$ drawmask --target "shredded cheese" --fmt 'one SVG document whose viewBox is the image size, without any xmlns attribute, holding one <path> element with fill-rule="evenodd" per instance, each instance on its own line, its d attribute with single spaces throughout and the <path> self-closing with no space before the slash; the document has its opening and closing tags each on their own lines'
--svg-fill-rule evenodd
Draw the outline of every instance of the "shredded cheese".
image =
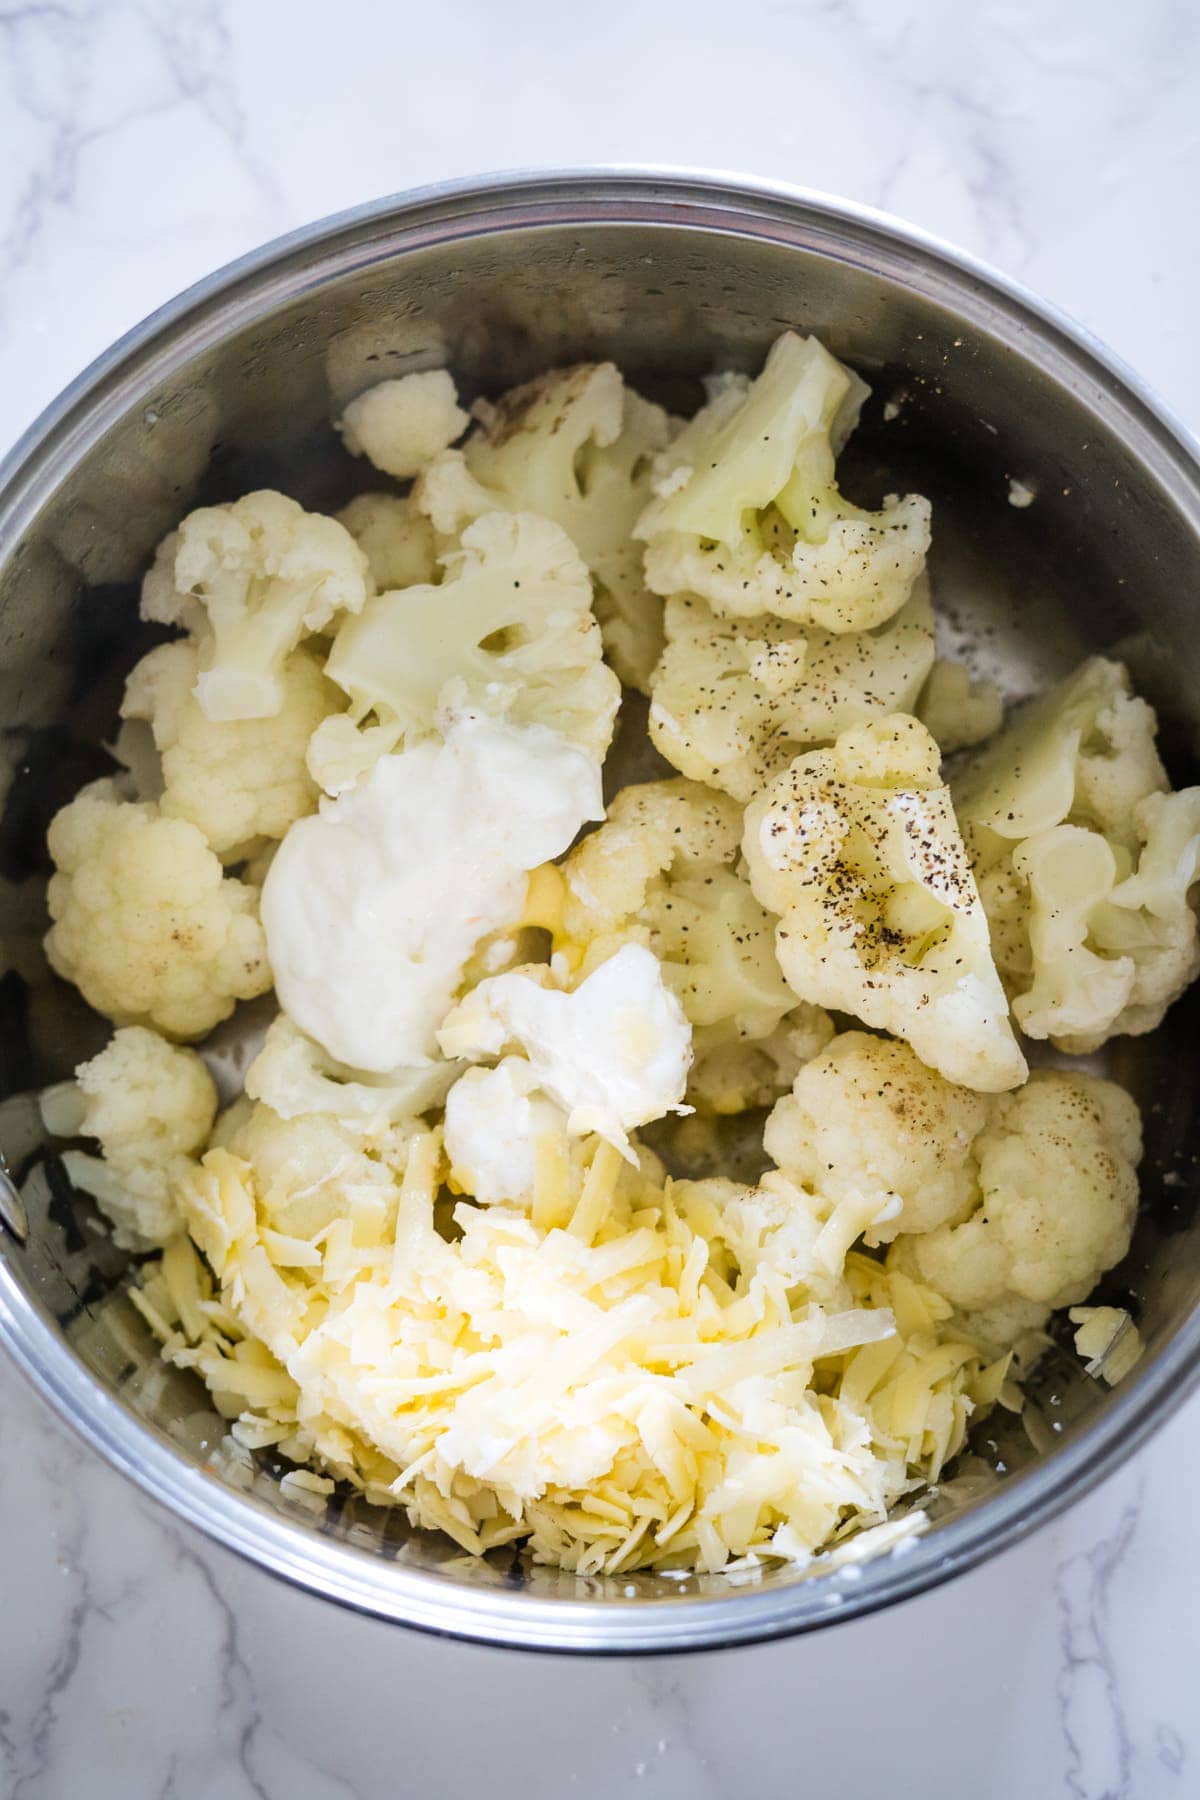
<svg viewBox="0 0 1200 1800">
<path fill-rule="evenodd" d="M 838 1243 L 834 1279 L 822 1269 L 819 1295 L 765 1263 L 743 1272 L 723 1235 L 722 1207 L 692 1184 L 671 1184 L 644 1150 L 635 1168 L 601 1138 L 588 1139 L 578 1162 L 539 1142 L 531 1206 L 455 1204 L 446 1226 L 445 1157 L 438 1131 L 415 1133 L 388 1207 L 362 1185 L 346 1187 L 346 1214 L 306 1237 L 271 1229 L 261 1179 L 251 1163 L 222 1148 L 208 1152 L 181 1200 L 191 1236 L 176 1239 L 134 1295 L 170 1362 L 199 1371 L 245 1451 L 269 1447 L 324 1474 L 289 1477 L 288 1492 L 303 1504 L 322 1505 L 330 1477 L 349 1482 L 377 1503 L 404 1506 L 415 1525 L 443 1530 L 469 1555 L 523 1540 L 536 1559 L 588 1574 L 688 1567 L 751 1572 L 766 1559 L 807 1560 L 858 1527 L 882 1527 L 896 1502 L 936 1476 L 962 1443 L 972 1410 L 993 1401 L 1002 1375 L 949 1330 L 949 1307 L 916 1281 Z"/>
</svg>

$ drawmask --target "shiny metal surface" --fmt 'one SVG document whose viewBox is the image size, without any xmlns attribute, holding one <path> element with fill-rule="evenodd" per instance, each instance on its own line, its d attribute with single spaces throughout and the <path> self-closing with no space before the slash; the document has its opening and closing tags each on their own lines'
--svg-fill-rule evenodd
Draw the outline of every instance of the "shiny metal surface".
<svg viewBox="0 0 1200 1800">
<path fill-rule="evenodd" d="M 1184 1001 L 1154 1040 L 1122 1043 L 1106 1064 L 1148 1108 L 1143 1212 L 1132 1253 L 1103 1290 L 1137 1309 L 1148 1354 L 1111 1394 L 1062 1350 L 1050 1354 L 1034 1388 L 1033 1435 L 991 1421 L 963 1478 L 930 1499 L 935 1528 L 904 1550 L 850 1572 L 782 1571 L 739 1588 L 720 1577 L 583 1582 L 518 1563 L 468 1566 L 454 1548 L 354 1502 L 335 1500 L 318 1520 L 282 1495 L 270 1460 L 233 1462 L 221 1450 L 223 1428 L 198 1385 L 163 1366 L 124 1292 L 125 1264 L 43 1143 L 32 1092 L 99 1046 L 106 1028 L 40 965 L 46 820 L 82 781 L 103 770 L 123 676 L 149 640 L 137 622 L 135 582 L 156 541 L 187 507 L 270 482 L 313 504 L 337 505 L 366 480 L 329 431 L 330 414 L 380 376 L 449 362 L 467 393 L 497 390 L 557 360 L 610 355 L 657 397 L 691 404 L 700 374 L 731 363 L 751 366 L 784 325 L 817 331 L 875 385 L 846 483 L 857 497 L 906 486 L 935 500 L 934 582 L 947 636 L 1017 694 L 1056 674 L 1085 648 L 1119 646 L 1160 711 L 1174 774 L 1188 775 L 1200 744 L 1200 645 L 1194 600 L 1200 569 L 1200 472 L 1194 447 L 1128 373 L 1065 321 L 993 275 L 894 221 L 818 197 L 702 176 L 638 171 L 505 178 L 387 201 L 290 237 L 217 275 L 147 321 L 82 377 L 19 444 L 0 473 L 0 709 L 9 761 L 0 778 L 0 1141 L 29 1223 L 26 1240 L 0 1226 L 0 1337 L 47 1398 L 105 1456 L 182 1517 L 261 1565 L 343 1603 L 427 1629 L 526 1647 L 614 1651 L 702 1648 L 806 1630 L 894 1602 L 961 1571 L 1045 1521 L 1129 1452 L 1183 1397 L 1200 1369 L 1200 1226 L 1196 1219 L 1197 1006 Z M 1019 512 L 1006 503 L 1013 477 L 1036 489 L 1035 505 Z M 220 1034 L 236 1058 L 239 1025 Z"/>
</svg>

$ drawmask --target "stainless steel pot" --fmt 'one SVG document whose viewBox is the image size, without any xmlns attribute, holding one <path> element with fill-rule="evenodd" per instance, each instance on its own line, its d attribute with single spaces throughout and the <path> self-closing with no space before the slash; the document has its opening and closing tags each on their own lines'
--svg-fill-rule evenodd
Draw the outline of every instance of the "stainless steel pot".
<svg viewBox="0 0 1200 1800">
<path fill-rule="evenodd" d="M 14 1177 L 0 1228 L 0 1337 L 46 1398 L 95 1448 L 180 1516 L 265 1567 L 344 1604 L 428 1629 L 509 1645 L 601 1651 L 675 1650 L 773 1637 L 870 1611 L 941 1582 L 1042 1524 L 1128 1454 L 1189 1390 L 1200 1363 L 1196 1006 L 1184 1001 L 1154 1039 L 1120 1044 L 1108 1062 L 1148 1108 L 1143 1213 L 1131 1255 L 1104 1287 L 1137 1311 L 1148 1352 L 1111 1394 L 1064 1349 L 1047 1356 L 1024 1427 L 988 1424 L 963 1477 L 929 1499 L 936 1523 L 927 1535 L 852 1571 L 779 1572 L 739 1587 L 719 1578 L 586 1581 L 514 1563 L 469 1566 L 453 1548 L 357 1503 L 336 1501 L 317 1519 L 280 1493 L 277 1467 L 224 1460 L 221 1426 L 199 1385 L 163 1367 L 123 1288 L 125 1266 L 43 1145 L 31 1093 L 100 1045 L 105 1029 L 40 963 L 47 817 L 102 765 L 124 674 L 142 648 L 134 585 L 156 541 L 189 505 L 274 483 L 312 504 L 339 504 L 363 479 L 328 429 L 331 412 L 381 376 L 449 362 L 467 392 L 494 391 L 557 361 L 610 356 L 658 398 L 694 403 L 698 374 L 732 364 L 751 366 L 785 325 L 816 331 L 876 387 L 854 451 L 858 489 L 917 488 L 935 500 L 935 586 L 950 635 L 1017 693 L 1065 668 L 1084 648 L 1119 646 L 1159 709 L 1176 774 L 1186 775 L 1200 737 L 1200 470 L 1193 445 L 1132 376 L 1061 317 L 971 261 L 878 214 L 802 193 L 671 171 L 509 177 L 381 202 L 288 237 L 204 282 L 131 333 L 67 391 L 9 456 L 0 481 L 0 709 L 9 753 L 0 854 L 0 1143 Z M 1014 478 L 1037 494 L 1028 509 L 1007 504 Z"/>
</svg>

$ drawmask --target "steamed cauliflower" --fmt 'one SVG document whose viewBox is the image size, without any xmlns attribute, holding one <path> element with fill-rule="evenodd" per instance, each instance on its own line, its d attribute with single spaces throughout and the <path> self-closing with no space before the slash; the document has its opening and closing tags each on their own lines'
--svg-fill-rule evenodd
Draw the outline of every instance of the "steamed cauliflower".
<svg viewBox="0 0 1200 1800">
<path fill-rule="evenodd" d="M 429 521 L 415 509 L 410 497 L 370 491 L 353 498 L 336 516 L 339 523 L 347 530 L 366 557 L 374 587 L 380 593 L 416 585 L 433 583 L 439 573 L 434 533 Z"/>
<path fill-rule="evenodd" d="M 686 594 L 668 599 L 665 611 L 666 648 L 651 681 L 650 735 L 658 751 L 687 777 L 717 786 L 744 804 L 807 747 L 829 743 L 846 728 L 914 705 L 934 659 L 933 622 L 927 583 L 922 577 L 899 614 L 873 631 L 842 633 L 803 628 L 769 616 L 751 620 L 718 617 L 704 601 Z"/>
<path fill-rule="evenodd" d="M 1121 1260 L 1129 1247 L 1138 1197 L 1137 1167 L 1141 1154 L 1140 1118 L 1134 1100 L 1115 1084 L 1083 1073 L 1037 1070 L 1020 1091 L 991 1101 L 991 1119 L 971 1151 L 978 1171 L 979 1202 L 970 1215 L 913 1238 L 908 1250 L 921 1277 L 953 1303 L 982 1343 L 995 1342 L 1016 1326 L 1027 1329 L 1043 1321 L 1050 1310 L 1086 1300 L 1102 1274 Z"/>
<path fill-rule="evenodd" d="M 53 923 L 44 943 L 51 967 L 78 987 L 89 1004 L 116 1024 L 149 1024 L 174 1038 L 199 1038 L 232 1012 L 236 1002 L 266 992 L 272 981 L 254 888 L 225 876 L 219 861 L 193 823 L 163 816 L 154 805 L 122 802 L 112 782 L 102 780 L 84 788 L 50 823 L 48 848 L 56 868 L 46 896 Z"/>
<path fill-rule="evenodd" d="M 341 1221 L 346 1229 L 348 1203 L 372 1216 L 381 1232 L 395 1219 L 398 1183 L 416 1127 L 406 1120 L 380 1126 L 365 1138 L 360 1124 L 325 1113 L 303 1114 L 284 1119 L 263 1103 L 240 1111 L 217 1154 L 235 1156 L 253 1167 L 262 1227 L 288 1238 L 305 1240 Z M 182 1197 L 185 1213 L 195 1207 L 197 1183 L 193 1180 Z"/>
<path fill-rule="evenodd" d="M 668 442 L 671 427 L 665 413 L 627 388 L 614 364 L 606 363 L 555 370 L 505 394 L 495 406 L 480 405 L 481 421 L 462 448 L 435 460 L 419 479 L 413 497 L 441 535 L 455 540 L 472 520 L 492 510 L 529 511 L 556 522 L 569 535 L 591 575 L 605 648 L 623 682 L 645 691 L 662 645 L 661 602 L 645 588 L 640 547 L 631 539 L 633 525 L 649 497 L 650 458 Z"/>
<path fill-rule="evenodd" d="M 64 1151 L 66 1171 L 112 1218 L 118 1245 L 163 1249 L 130 1290 L 170 1363 L 201 1375 L 238 1444 L 299 1464 L 289 1484 L 324 1496 L 338 1480 L 478 1555 L 505 1546 L 590 1577 L 844 1557 L 880 1548 L 924 1519 L 895 1509 L 939 1474 L 1043 1345 L 1050 1311 L 1078 1304 L 1127 1252 L 1136 1211 L 1141 1122 L 1129 1094 L 1091 1075 L 1025 1068 L 1000 979 L 1027 1029 L 1072 1049 L 1152 1026 L 1199 967 L 1200 788 L 1172 794 L 1154 746 L 1154 719 L 1118 665 L 1097 658 L 1006 726 L 997 691 L 934 655 L 927 502 L 914 495 L 867 513 L 842 499 L 834 466 L 868 390 L 814 341 L 785 333 L 758 378 L 714 377 L 707 404 L 683 431 L 604 363 L 554 371 L 466 415 L 444 370 L 384 382 L 350 402 L 338 426 L 348 448 L 414 489 L 362 494 L 332 520 L 269 491 L 192 513 L 161 546 L 143 587 L 143 616 L 181 628 L 129 675 L 118 752 L 130 774 L 83 789 L 51 823 L 48 960 L 119 1027 L 107 1048 L 41 1099 L 47 1129 L 99 1145 Z M 223 1080 L 244 1067 L 244 1089 L 222 1113 L 205 1063 L 167 1040 L 197 1038 L 272 984 L 280 1011 L 255 1008 L 205 1052 Z M 1083 1309 L 1081 1342 L 1117 1380 L 1139 1349 L 1117 1309 Z M 674 1180 L 636 1134 L 663 1120 L 661 1146 L 692 1179 Z M 621 687 L 612 668 L 651 700 L 632 704 L 606 769 Z M 682 775 L 628 786 L 659 749 Z M 957 765 L 952 802 L 939 757 L 991 739 Z"/>
<path fill-rule="evenodd" d="M 366 557 L 345 528 L 332 518 L 309 512 L 282 494 L 263 489 L 228 505 L 196 509 L 162 544 L 142 586 L 141 611 L 144 619 L 186 628 L 197 643 L 200 669 L 194 691 L 201 709 L 213 722 L 274 718 L 285 704 L 284 664 L 305 635 L 325 630 L 339 612 L 358 612 L 371 586 Z"/>
<path fill-rule="evenodd" d="M 78 1068 L 72 1090 L 50 1089 L 43 1102 L 48 1127 L 60 1134 L 98 1139 L 102 1156 L 67 1150 L 62 1159 L 72 1184 L 93 1196 L 113 1225 L 117 1245 L 139 1252 L 164 1245 L 183 1228 L 177 1194 L 208 1138 L 216 1113 L 218 1093 L 200 1056 L 170 1044 L 153 1031 L 133 1025 L 117 1031 L 104 1051 Z"/>
<path fill-rule="evenodd" d="M 320 722 L 338 705 L 338 691 L 324 678 L 320 660 L 307 649 L 295 650 L 281 668 L 282 705 L 273 718 L 213 722 L 194 697 L 199 659 L 194 644 L 184 640 L 159 646 L 142 659 L 128 677 L 121 711 L 124 719 L 149 722 L 162 762 L 161 814 L 193 823 L 224 862 L 242 861 L 262 839 L 280 839 L 295 820 L 314 810 L 320 793 L 305 764 L 309 741 Z"/>
<path fill-rule="evenodd" d="M 1200 936 L 1190 895 L 1200 873 L 1200 787 L 1171 793 L 1156 750 L 1153 709 L 1132 694 L 1122 665 L 1094 657 L 1051 692 L 1032 703 L 955 779 L 954 790 L 992 930 L 997 964 L 1013 996 L 1013 1012 L 1025 1033 L 1077 1054 L 1094 1050 L 1114 1035 L 1149 1032 L 1200 971 Z"/>
<path fill-rule="evenodd" d="M 350 710 L 327 720 L 312 737 L 308 766 L 330 794 L 354 785 L 383 755 L 433 736 L 438 709 L 452 701 L 456 712 L 468 705 L 519 724 L 539 724 L 557 731 L 600 763 L 610 741 L 620 693 L 616 678 L 604 664 L 586 570 L 562 529 L 533 514 L 490 513 L 464 531 L 461 549 L 444 557 L 446 575 L 439 586 L 420 585 L 373 597 L 359 616 L 342 624 L 328 657 L 326 672 L 351 698 Z"/>
<path fill-rule="evenodd" d="M 347 405 L 337 427 L 350 454 L 367 457 L 380 471 L 401 479 L 417 475 L 423 467 L 464 432 L 470 417 L 458 404 L 454 382 L 446 370 L 431 370 L 386 380 L 367 390 Z"/>
<path fill-rule="evenodd" d="M 987 1097 L 948 1081 L 925 1065 L 907 1043 L 850 1030 L 838 1035 L 796 1075 L 792 1093 L 779 1101 L 769 1117 L 763 1142 L 768 1155 L 795 1183 L 840 1202 L 857 1194 L 874 1200 L 872 1243 L 888 1242 L 901 1232 L 920 1233 L 967 1215 L 978 1197 L 978 1182 L 971 1160 L 971 1146 L 991 1115 L 995 1103 Z"/>
<path fill-rule="evenodd" d="M 538 1070 L 524 1057 L 512 1055 L 503 1057 L 493 1068 L 469 1067 L 448 1091 L 445 1110 L 444 1141 L 451 1184 L 458 1191 L 472 1195 L 481 1205 L 505 1204 L 526 1205 L 534 1203 L 540 1143 L 569 1164 L 571 1148 L 567 1143 L 567 1116 L 560 1105 L 544 1092 Z"/>
<path fill-rule="evenodd" d="M 449 1012 L 437 1037 L 445 1056 L 483 1061 L 517 1049 L 529 1064 L 537 1088 L 562 1109 L 571 1135 L 600 1134 L 632 1161 L 630 1130 L 671 1113 L 689 1111 L 683 1102 L 692 1053 L 692 1030 L 678 999 L 667 987 L 659 961 L 643 946 L 627 942 L 568 991 L 554 985 L 543 967 L 513 970 L 484 980 Z"/>
<path fill-rule="evenodd" d="M 989 679 L 973 677 L 966 665 L 950 660 L 938 659 L 930 670 L 915 711 L 946 755 L 980 744 L 998 732 L 1004 717 L 1004 701 L 999 689 Z"/>
<path fill-rule="evenodd" d="M 338 1061 L 307 1035 L 283 1012 L 271 1023 L 260 1051 L 246 1072 L 245 1093 L 251 1099 L 260 1101 L 285 1121 L 303 1115 L 328 1115 L 370 1133 L 379 1123 L 417 1117 L 441 1103 L 459 1071 L 456 1064 L 435 1062 L 403 1068 L 383 1074 L 351 1069 Z"/>
<path fill-rule="evenodd" d="M 641 943 L 653 952 L 693 1026 L 696 1063 L 690 1083 L 696 1098 L 722 1112 L 762 1103 L 788 1085 L 803 1056 L 822 1043 L 832 1029 L 825 1014 L 798 1001 L 779 971 L 773 948 L 773 921 L 754 897 L 738 865 L 742 812 L 731 800 L 687 780 L 677 779 L 626 787 L 612 803 L 606 822 L 572 851 L 563 866 L 564 892 L 554 931 L 554 949 L 585 973 L 599 966 L 623 943 Z"/>
<path fill-rule="evenodd" d="M 887 497 L 880 512 L 867 512 L 848 503 L 836 485 L 835 457 L 852 430 L 868 389 L 817 342 L 788 332 L 776 340 L 756 381 L 727 377 L 656 462 L 653 498 L 637 522 L 634 535 L 646 542 L 646 582 L 657 594 L 695 593 L 721 613 L 741 617 L 771 615 L 835 632 L 863 631 L 880 625 L 901 610 L 923 568 L 930 539 L 930 504 L 920 497 Z"/>
<path fill-rule="evenodd" d="M 914 717 L 897 715 L 844 733 L 833 747 L 800 757 L 747 808 L 743 845 L 755 897 L 781 919 L 775 938 L 780 965 L 797 996 L 856 1015 L 866 1024 L 906 1039 L 929 1066 L 962 1085 L 988 1092 L 1014 1087 L 1025 1077 L 1026 1064 L 1011 1031 L 1005 998 L 992 960 L 986 921 L 946 788 L 940 781 L 937 745 Z"/>
</svg>

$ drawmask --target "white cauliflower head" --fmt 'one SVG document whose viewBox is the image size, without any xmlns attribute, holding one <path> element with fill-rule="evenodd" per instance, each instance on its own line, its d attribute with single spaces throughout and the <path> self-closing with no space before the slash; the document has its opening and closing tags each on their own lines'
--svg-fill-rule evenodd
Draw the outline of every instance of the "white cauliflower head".
<svg viewBox="0 0 1200 1800">
<path fill-rule="evenodd" d="M 978 745 L 994 735 L 1003 723 L 1004 703 L 999 689 L 987 678 L 973 676 L 967 665 L 950 660 L 937 659 L 929 673 L 915 710 L 945 755 Z"/>
<path fill-rule="evenodd" d="M 686 1111 L 683 1101 L 692 1052 L 690 1025 L 678 1001 L 665 984 L 659 963 L 645 947 L 627 943 L 568 992 L 550 985 L 546 968 L 518 969 L 483 981 L 449 1012 L 437 1039 L 445 1055 L 482 1061 L 518 1049 L 529 1062 L 538 1087 L 565 1112 L 571 1135 L 602 1135 L 634 1161 L 628 1135 L 631 1129 L 672 1112 Z"/>
<path fill-rule="evenodd" d="M 775 940 L 780 964 L 795 993 L 819 1004 L 852 1013 L 865 1023 L 907 1039 L 924 1062 L 949 1079 L 987 1093 L 1014 1087 L 1027 1071 L 1010 1026 L 1006 1001 L 992 960 L 986 920 L 946 787 L 940 781 L 937 745 L 914 717 L 897 715 L 844 733 L 833 747 L 800 757 L 747 808 L 743 845 L 756 898 L 781 917 Z"/>
<path fill-rule="evenodd" d="M 154 805 L 123 802 L 111 781 L 90 784 L 53 818 L 47 842 L 56 871 L 48 887 L 48 906 L 53 923 L 46 937 L 46 954 L 54 970 L 76 985 L 90 1005 L 117 1024 L 146 1023 L 175 1038 L 199 1038 L 232 1011 L 236 1002 L 266 992 L 272 983 L 255 889 L 227 876 L 196 826 L 184 820 L 163 817 Z"/>
<path fill-rule="evenodd" d="M 787 1171 L 769 1170 L 752 1187 L 721 1178 L 673 1184 L 673 1198 L 696 1224 L 710 1207 L 716 1214 L 706 1227 L 726 1245 L 745 1283 L 754 1284 L 763 1278 L 827 1305 L 848 1305 L 851 1299 L 844 1284 L 847 1255 L 884 1205 L 878 1194 L 866 1195 L 849 1190 L 838 1199 L 799 1185 Z"/>
<path fill-rule="evenodd" d="M 285 702 L 283 671 L 286 660 L 306 634 L 324 631 L 338 612 L 358 612 L 370 591 L 367 559 L 346 530 L 332 518 L 308 512 L 284 494 L 262 489 L 228 505 L 201 508 L 191 513 L 161 546 L 142 586 L 142 618 L 186 627 L 197 639 L 201 666 L 194 693 L 210 720 L 225 721 L 275 717 Z"/>
<path fill-rule="evenodd" d="M 1200 870 L 1200 788 L 1171 793 L 1156 751 L 1153 709 L 1130 693 L 1127 672 L 1118 664 L 1094 657 L 1058 687 L 1023 710 L 1003 733 L 956 778 L 954 790 L 992 927 L 997 963 L 1013 995 L 1013 1012 L 1026 1033 L 1074 1054 L 1090 1052 L 1115 1035 L 1155 1029 L 1168 1007 L 1200 972 L 1200 936 L 1190 896 Z"/>
<path fill-rule="evenodd" d="M 948 1081 L 924 1064 L 907 1043 L 851 1030 L 838 1035 L 797 1073 L 792 1094 L 778 1101 L 767 1123 L 763 1145 L 774 1163 L 795 1183 L 839 1201 L 857 1194 L 877 1198 L 879 1219 L 872 1229 L 871 1242 L 888 1242 L 900 1232 L 917 1233 L 968 1214 L 978 1198 L 978 1180 L 971 1158 L 971 1145 L 990 1117 L 994 1101 Z"/>
<path fill-rule="evenodd" d="M 135 1025 L 118 1030 L 104 1050 L 76 1070 L 75 1084 L 82 1106 L 70 1122 L 69 1133 L 99 1140 L 101 1157 L 69 1149 L 62 1160 L 74 1185 L 93 1196 L 112 1223 L 117 1245 L 139 1252 L 164 1245 L 183 1228 L 177 1195 L 212 1127 L 217 1107 L 216 1088 L 200 1056 L 170 1044 L 154 1032 Z M 55 1112 L 61 1110 L 61 1091 L 51 1090 L 46 1122 L 55 1130 Z"/>
<path fill-rule="evenodd" d="M 158 805 L 164 816 L 187 820 L 199 829 L 212 849 L 227 862 L 243 860 L 260 839 L 281 839 L 294 820 L 315 810 L 320 791 L 307 770 L 306 757 L 311 734 L 340 701 L 337 691 L 323 676 L 320 660 L 304 647 L 294 652 L 281 667 L 282 704 L 273 718 L 215 722 L 194 698 L 199 656 L 192 641 L 183 640 L 156 647 L 135 666 L 127 681 L 121 716 L 150 723 L 161 760 L 163 786 Z"/>
<path fill-rule="evenodd" d="M 650 735 L 657 749 L 685 775 L 716 786 L 745 803 L 807 747 L 829 743 L 850 726 L 914 706 L 934 658 L 933 621 L 927 582 L 921 578 L 898 615 L 872 631 L 840 633 L 801 627 L 770 616 L 751 620 L 720 617 L 694 595 L 669 598 L 665 611 L 666 647 L 651 682 Z"/>
<path fill-rule="evenodd" d="M 565 534 L 553 523 L 530 514 L 492 513 L 476 521 L 463 535 L 462 548 L 445 557 L 446 576 L 439 586 L 421 585 L 376 596 L 338 631 L 325 671 L 351 698 L 351 709 L 324 722 L 312 740 L 308 766 L 330 793 L 354 785 L 381 756 L 435 735 L 439 708 L 471 706 L 488 715 L 552 728 L 600 763 L 610 741 L 619 698 L 617 678 L 604 666 L 586 571 Z"/>
<path fill-rule="evenodd" d="M 450 1089 L 445 1102 L 444 1141 L 453 1186 L 484 1204 L 530 1205 L 535 1197 L 539 1140 L 560 1144 L 567 1136 L 567 1118 L 561 1106 L 544 1094 L 537 1070 L 521 1056 L 506 1056 L 494 1068 L 469 1067 Z"/>
<path fill-rule="evenodd" d="M 1051 1310 L 1087 1299 L 1101 1274 L 1118 1263 L 1128 1250 L 1138 1199 L 1137 1167 L 1141 1153 L 1140 1119 L 1133 1099 L 1115 1084 L 1083 1073 L 1037 1070 L 1021 1090 L 991 1101 L 991 1120 L 975 1141 L 973 1155 L 978 1171 L 979 1201 L 971 1216 L 913 1238 L 909 1249 L 920 1275 L 970 1320 L 976 1315 L 984 1335 L 994 1337 L 1003 1318 L 1027 1328 Z"/>
<path fill-rule="evenodd" d="M 767 1097 L 774 1078 L 786 1087 L 795 1068 L 792 1058 L 833 1030 L 825 1015 L 800 1003 L 780 973 L 773 946 L 773 920 L 755 898 L 738 866 L 742 811 L 732 800 L 687 780 L 677 779 L 626 787 L 614 800 L 605 823 L 575 848 L 562 867 L 565 889 L 553 944 L 573 966 L 590 972 L 624 943 L 642 943 L 661 961 L 664 977 L 693 1025 L 696 1061 L 692 1079 L 698 1096 L 728 1112 L 747 1093 L 751 1105 Z M 763 1054 L 748 1060 L 730 1054 L 735 1045 L 761 1044 Z"/>
<path fill-rule="evenodd" d="M 720 612 L 747 617 L 769 614 L 833 631 L 864 631 L 880 624 L 901 610 L 924 563 L 930 539 L 930 507 L 922 497 L 888 498 L 876 514 L 846 502 L 836 484 L 835 457 L 855 423 L 867 388 L 815 340 L 787 332 L 774 343 L 760 376 L 748 385 L 736 378 L 726 381 L 660 457 L 655 471 L 655 495 L 635 526 L 635 535 L 646 541 L 646 580 L 656 593 L 697 593 Z"/>
<path fill-rule="evenodd" d="M 365 1139 L 360 1122 L 341 1119 L 327 1112 L 282 1118 L 266 1105 L 258 1103 L 239 1117 L 224 1147 L 253 1166 L 262 1227 L 292 1236 L 307 1239 L 354 1211 L 368 1208 L 382 1236 L 395 1217 L 399 1180 L 414 1132 L 412 1124 L 400 1122 Z M 197 1183 L 192 1182 L 182 1198 L 193 1232 Z"/>
<path fill-rule="evenodd" d="M 285 1120 L 305 1115 L 328 1115 L 371 1134 L 380 1124 L 412 1119 L 441 1103 L 460 1069 L 452 1063 L 419 1064 L 382 1074 L 350 1069 L 304 1033 L 286 1014 L 280 1014 L 270 1025 L 261 1049 L 246 1072 L 245 1093 Z"/>
<path fill-rule="evenodd" d="M 355 456 L 365 455 L 377 469 L 402 480 L 413 476 L 464 432 L 470 417 L 459 405 L 453 379 L 445 369 L 413 373 L 380 382 L 349 403 L 337 425 L 347 449 Z"/>
<path fill-rule="evenodd" d="M 413 497 L 442 535 L 456 539 L 473 519 L 495 509 L 533 512 L 558 524 L 569 535 L 591 575 L 605 647 L 622 681 L 645 692 L 662 644 L 661 603 L 645 588 L 640 548 L 631 539 L 632 528 L 650 495 L 650 460 L 668 441 L 671 426 L 665 413 L 627 388 L 613 363 L 556 369 L 506 393 L 496 405 L 479 407 L 483 419 L 462 448 L 435 461 L 419 481 Z"/>
<path fill-rule="evenodd" d="M 414 506 L 410 497 L 370 491 L 355 497 L 336 515 L 339 523 L 348 531 L 366 557 L 373 584 L 380 593 L 434 581 L 438 573 L 436 544 L 431 523 Z"/>
</svg>

